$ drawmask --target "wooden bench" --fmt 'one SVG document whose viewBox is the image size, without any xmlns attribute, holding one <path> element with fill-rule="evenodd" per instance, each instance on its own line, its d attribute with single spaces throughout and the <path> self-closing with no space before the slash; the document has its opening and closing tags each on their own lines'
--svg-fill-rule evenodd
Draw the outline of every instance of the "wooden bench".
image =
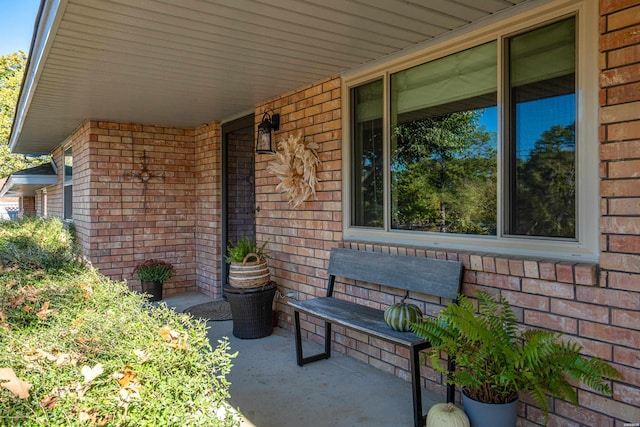
<svg viewBox="0 0 640 427">
<path fill-rule="evenodd" d="M 345 278 L 444 298 L 455 302 L 462 284 L 462 266 L 460 262 L 353 250 L 336 248 L 331 251 L 328 271 L 329 275 L 326 296 L 305 300 L 289 301 L 294 310 L 297 365 L 302 366 L 307 363 L 330 358 L 331 351 L 331 324 L 341 325 L 410 349 L 410 369 L 412 381 L 414 420 L 416 427 L 425 425 L 426 417 L 422 409 L 420 375 L 420 351 L 430 347 L 430 343 L 411 332 L 401 332 L 392 330 L 385 322 L 383 317 L 384 311 L 333 297 L 334 286 L 336 277 Z M 303 357 L 300 321 L 300 312 L 325 320 L 325 336 L 324 351 L 318 354 Z M 454 402 L 454 386 L 447 386 L 447 402 Z M 453 360 L 448 360 L 448 368 L 450 372 L 454 367 Z"/>
</svg>

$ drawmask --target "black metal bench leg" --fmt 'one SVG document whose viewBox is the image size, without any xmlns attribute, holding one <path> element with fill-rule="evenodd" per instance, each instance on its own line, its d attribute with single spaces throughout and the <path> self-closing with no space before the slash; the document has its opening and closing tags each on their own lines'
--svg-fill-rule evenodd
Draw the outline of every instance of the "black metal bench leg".
<svg viewBox="0 0 640 427">
<path fill-rule="evenodd" d="M 451 384 L 446 386 L 446 402 L 449 403 L 455 403 L 455 385 Z M 448 372 L 454 372 L 455 370 L 455 359 L 453 358 L 448 358 L 447 365 Z"/>
<path fill-rule="evenodd" d="M 330 357 L 331 353 L 331 334 L 332 328 L 331 323 L 325 321 L 325 354 L 327 359 Z"/>
<path fill-rule="evenodd" d="M 301 338 L 300 317 L 298 311 L 294 311 L 295 325 L 295 333 L 296 353 L 296 357 L 298 366 L 303 366 L 303 360 L 302 345 Z"/>
<path fill-rule="evenodd" d="M 414 427 L 423 427 L 426 423 L 426 417 L 423 413 L 421 393 L 420 357 L 419 352 L 421 351 L 416 347 L 411 347 L 410 357 L 412 384 L 413 402 L 414 416 Z"/>
<path fill-rule="evenodd" d="M 305 364 L 320 360 L 327 359 L 330 357 L 331 349 L 331 323 L 325 321 L 325 341 L 324 352 L 314 355 L 306 357 L 303 356 L 301 333 L 301 329 L 299 312 L 294 310 L 295 330 L 296 354 L 296 359 L 298 366 L 302 366 Z"/>
</svg>

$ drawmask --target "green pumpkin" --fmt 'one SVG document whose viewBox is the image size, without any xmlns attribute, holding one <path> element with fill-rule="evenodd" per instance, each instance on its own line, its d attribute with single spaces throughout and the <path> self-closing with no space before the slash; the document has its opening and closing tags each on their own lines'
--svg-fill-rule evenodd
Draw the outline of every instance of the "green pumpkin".
<svg viewBox="0 0 640 427">
<path fill-rule="evenodd" d="M 419 307 L 413 304 L 405 303 L 403 298 L 402 302 L 394 304 L 385 310 L 384 315 L 384 319 L 391 329 L 399 331 L 411 331 L 410 322 L 416 322 L 423 315 Z"/>
</svg>

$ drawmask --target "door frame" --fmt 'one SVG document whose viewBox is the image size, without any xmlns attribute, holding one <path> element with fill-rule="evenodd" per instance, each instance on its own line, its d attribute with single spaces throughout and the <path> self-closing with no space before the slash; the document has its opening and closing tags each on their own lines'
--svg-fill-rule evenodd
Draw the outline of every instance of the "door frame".
<svg viewBox="0 0 640 427">
<path fill-rule="evenodd" d="M 221 283 L 221 293 L 224 297 L 224 287 L 227 283 L 227 264 L 225 260 L 227 242 L 228 240 L 228 222 L 229 218 L 228 205 L 228 160 L 228 138 L 231 133 L 238 130 L 251 127 L 253 128 L 253 135 L 255 132 L 255 114 L 251 114 L 222 124 L 221 129 L 221 220 L 220 261 Z"/>
</svg>

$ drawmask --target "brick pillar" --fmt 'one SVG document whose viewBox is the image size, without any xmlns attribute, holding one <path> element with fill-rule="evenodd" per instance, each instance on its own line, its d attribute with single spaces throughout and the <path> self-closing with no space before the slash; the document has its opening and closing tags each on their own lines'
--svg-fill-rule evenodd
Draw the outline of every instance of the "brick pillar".
<svg viewBox="0 0 640 427">
<path fill-rule="evenodd" d="M 637 173 L 640 169 L 640 48 L 640 1 L 600 0 L 600 41 L 601 56 L 600 85 L 601 123 L 600 130 L 601 190 L 602 230 L 601 247 L 602 251 L 601 262 L 604 284 L 612 287 L 640 292 L 640 178 Z"/>
<path fill-rule="evenodd" d="M 36 216 L 36 211 L 35 196 L 29 196 L 27 197 L 19 197 L 19 215 L 21 218 L 29 216 Z"/>
</svg>

